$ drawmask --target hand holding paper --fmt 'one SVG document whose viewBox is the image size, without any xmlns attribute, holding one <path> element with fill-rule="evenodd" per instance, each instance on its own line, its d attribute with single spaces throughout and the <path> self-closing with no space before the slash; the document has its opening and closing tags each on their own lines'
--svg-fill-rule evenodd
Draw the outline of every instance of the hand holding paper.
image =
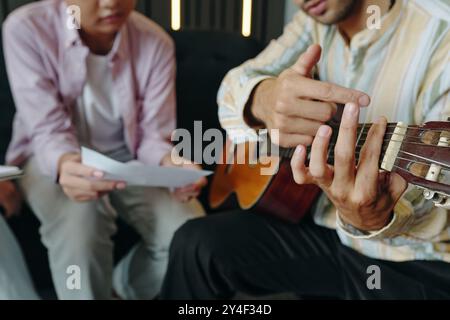
<svg viewBox="0 0 450 320">
<path fill-rule="evenodd" d="M 162 187 L 173 188 L 181 188 L 194 183 L 203 177 L 210 175 L 211 171 L 188 169 L 177 167 L 149 166 L 138 162 L 121 163 L 92 150 L 86 148 L 82 148 L 82 163 L 87 166 L 95 168 L 105 173 L 104 179 L 110 180 L 125 181 L 127 185 L 134 186 Z"/>
<path fill-rule="evenodd" d="M 126 183 L 122 181 L 105 180 L 103 172 L 92 167 L 82 164 L 81 154 L 77 153 L 66 153 L 61 156 L 58 162 L 58 182 L 61 186 L 65 194 L 72 200 L 76 202 L 87 202 L 97 200 L 109 192 L 116 190 L 121 190 L 126 188 Z"/>
<path fill-rule="evenodd" d="M 206 177 L 202 177 L 193 183 L 186 186 L 180 188 L 172 189 L 172 193 L 175 198 L 182 202 L 187 202 L 194 198 L 197 198 L 200 194 L 202 188 L 206 186 L 208 182 Z M 161 161 L 161 165 L 167 167 L 180 167 L 185 169 L 196 170 L 202 170 L 201 166 L 185 159 L 171 154 L 167 154 Z"/>
</svg>

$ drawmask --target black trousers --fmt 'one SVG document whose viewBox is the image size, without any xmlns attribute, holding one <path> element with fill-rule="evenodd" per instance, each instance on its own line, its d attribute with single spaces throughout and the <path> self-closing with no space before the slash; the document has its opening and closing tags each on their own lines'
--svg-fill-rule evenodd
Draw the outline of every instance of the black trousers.
<svg viewBox="0 0 450 320">
<path fill-rule="evenodd" d="M 240 293 L 257 297 L 280 293 L 293 293 L 302 298 L 371 299 L 450 299 L 450 263 L 435 261 L 392 262 L 373 259 L 363 255 L 341 244 L 336 231 L 318 226 L 309 218 L 296 225 L 285 223 L 275 218 L 248 212 L 232 212 L 189 221 L 177 231 L 172 243 L 168 269 L 161 293 L 161 299 L 229 299 Z M 379 266 L 379 273 L 369 268 L 371 266 Z M 373 277 L 379 275 L 379 284 Z"/>
</svg>

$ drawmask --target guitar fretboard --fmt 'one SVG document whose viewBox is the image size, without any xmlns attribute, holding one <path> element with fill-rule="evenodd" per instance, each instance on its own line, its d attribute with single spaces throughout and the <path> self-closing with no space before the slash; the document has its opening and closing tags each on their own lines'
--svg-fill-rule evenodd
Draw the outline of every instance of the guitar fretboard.
<svg viewBox="0 0 450 320">
<path fill-rule="evenodd" d="M 355 157 L 358 162 L 360 154 L 362 148 L 366 141 L 368 133 L 372 125 L 373 124 L 362 124 L 358 126 L 357 133 L 357 142 L 355 148 Z M 330 144 L 328 150 L 328 160 L 329 164 L 334 164 L 334 153 L 338 135 L 339 131 L 339 126 L 332 126 L 333 132 L 330 140 Z M 397 123 L 389 123 L 387 126 L 382 147 L 381 158 L 383 158 L 394 133 Z M 283 158 L 291 159 L 295 151 L 295 148 L 287 148 L 279 147 L 279 155 Z M 308 154 L 308 161 L 310 154 L 311 148 L 309 147 L 307 148 Z"/>
</svg>

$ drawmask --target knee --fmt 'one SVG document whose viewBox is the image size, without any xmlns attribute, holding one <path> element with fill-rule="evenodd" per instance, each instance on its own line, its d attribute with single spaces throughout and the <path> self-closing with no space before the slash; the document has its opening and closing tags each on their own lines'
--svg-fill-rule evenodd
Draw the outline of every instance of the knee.
<svg viewBox="0 0 450 320">
<path fill-rule="evenodd" d="M 194 259 L 199 258 L 204 261 L 213 261 L 225 264 L 230 263 L 235 257 L 239 257 L 244 250 L 243 242 L 247 241 L 245 238 L 246 228 L 242 228 L 241 220 L 231 214 L 230 216 L 226 215 L 215 215 L 204 218 L 194 219 L 187 222 L 175 232 L 170 249 L 172 258 L 177 257 L 183 259 Z"/>
<path fill-rule="evenodd" d="M 98 212 L 93 207 L 89 207 L 84 210 L 69 210 L 62 212 L 52 221 L 43 221 L 42 225 L 40 230 L 43 242 L 50 248 L 56 248 L 60 247 L 65 250 L 71 251 L 71 253 L 87 254 L 88 252 L 92 252 L 100 245 L 107 244 L 113 246 L 110 238 L 116 228 L 113 220 L 109 221 L 105 216 Z"/>
<path fill-rule="evenodd" d="M 180 227 L 175 233 L 170 247 L 171 255 L 181 255 L 187 257 L 196 257 L 194 256 L 209 257 L 218 249 L 220 241 L 223 239 L 222 235 L 214 231 L 217 227 L 207 218 L 196 219 L 190 220 Z"/>
<path fill-rule="evenodd" d="M 181 226 L 174 234 L 171 245 L 171 251 L 176 252 L 183 252 L 187 250 L 197 250 L 201 247 L 205 247 L 202 244 L 211 242 L 211 235 L 208 231 L 206 227 L 207 223 L 206 219 L 194 219 L 188 221 Z"/>
</svg>

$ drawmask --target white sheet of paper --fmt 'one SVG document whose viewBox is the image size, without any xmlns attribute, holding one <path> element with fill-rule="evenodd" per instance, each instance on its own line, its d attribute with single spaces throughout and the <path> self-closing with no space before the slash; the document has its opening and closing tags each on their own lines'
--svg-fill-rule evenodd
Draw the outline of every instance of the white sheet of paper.
<svg viewBox="0 0 450 320">
<path fill-rule="evenodd" d="M 148 166 L 135 161 L 127 163 L 121 163 L 90 149 L 82 147 L 82 163 L 86 165 L 97 169 L 105 173 L 105 179 L 123 181 L 132 186 L 166 187 L 169 188 L 183 187 L 195 182 L 202 177 L 212 174 L 211 171 L 187 169 L 174 167 Z"/>
<path fill-rule="evenodd" d="M 0 181 L 10 179 L 14 179 L 20 177 L 23 173 L 23 172 L 20 168 L 11 166 L 0 166 Z"/>
</svg>

